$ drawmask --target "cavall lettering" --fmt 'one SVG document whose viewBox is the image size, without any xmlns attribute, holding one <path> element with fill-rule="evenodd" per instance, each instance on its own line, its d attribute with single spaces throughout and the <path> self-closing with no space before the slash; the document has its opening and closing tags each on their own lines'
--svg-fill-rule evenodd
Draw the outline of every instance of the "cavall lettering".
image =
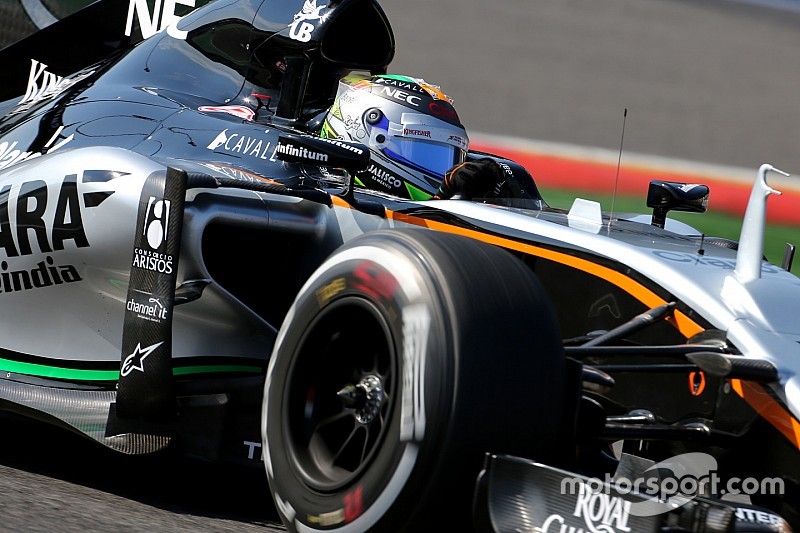
<svg viewBox="0 0 800 533">
<path fill-rule="evenodd" d="M 213 150 L 223 149 L 228 152 L 245 155 L 262 159 L 268 159 L 268 150 L 270 146 L 270 141 L 265 141 L 236 133 L 228 133 L 227 129 L 219 134 L 206 148 Z"/>
<path fill-rule="evenodd" d="M 8 257 L 24 256 L 34 253 L 33 241 L 41 254 L 65 249 L 65 241 L 72 241 L 77 248 L 88 247 L 89 243 L 84 230 L 77 186 L 77 175 L 72 174 L 65 177 L 59 188 L 55 209 L 47 209 L 50 200 L 48 183 L 40 180 L 24 182 L 17 187 L 13 185 L 6 185 L 0 188 L 0 246 Z M 12 219 L 9 204 L 14 206 Z"/>
<path fill-rule="evenodd" d="M 403 89 L 412 91 L 424 94 L 426 92 L 415 83 L 411 83 L 399 80 L 392 79 L 388 78 L 379 78 L 374 82 L 377 84 L 389 85 Z"/>
<path fill-rule="evenodd" d="M 7 261 L 0 262 L 0 293 L 6 293 L 43 288 L 66 283 L 74 283 L 82 280 L 74 265 L 55 265 L 52 257 L 48 256 L 42 261 L 38 262 L 36 266 L 29 270 L 9 270 L 9 265 Z"/>
</svg>

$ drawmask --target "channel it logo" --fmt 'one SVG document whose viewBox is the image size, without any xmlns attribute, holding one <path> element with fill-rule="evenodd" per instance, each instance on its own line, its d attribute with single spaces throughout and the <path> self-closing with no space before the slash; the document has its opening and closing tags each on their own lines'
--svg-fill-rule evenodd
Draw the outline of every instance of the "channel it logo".
<svg viewBox="0 0 800 533">
<path fill-rule="evenodd" d="M 158 252 L 167 243 L 168 235 L 171 202 L 165 199 L 161 199 L 151 196 L 148 201 L 144 225 L 142 234 L 149 249 L 138 247 L 134 250 L 133 266 L 138 268 L 170 275 L 173 271 L 173 259 L 171 255 Z"/>
</svg>

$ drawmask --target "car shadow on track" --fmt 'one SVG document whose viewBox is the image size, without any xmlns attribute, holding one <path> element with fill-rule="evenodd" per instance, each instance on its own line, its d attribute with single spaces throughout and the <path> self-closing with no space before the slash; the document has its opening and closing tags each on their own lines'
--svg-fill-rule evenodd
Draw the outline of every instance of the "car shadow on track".
<svg viewBox="0 0 800 533">
<path fill-rule="evenodd" d="M 0 441 L 0 496 L 3 508 L 30 509 L 21 513 L 24 529 L 49 529 L 51 520 L 71 520 L 65 513 L 77 512 L 82 520 L 92 517 L 114 522 L 113 515 L 125 507 L 125 518 L 136 514 L 133 529 L 158 528 L 162 530 L 193 529 L 199 524 L 206 531 L 246 530 L 281 531 L 263 472 L 215 465 L 183 458 L 167 453 L 145 456 L 127 456 L 119 454 L 74 433 L 7 413 L 0 413 L 0 426 L 2 430 Z M 37 509 L 45 498 L 61 508 L 50 518 Z"/>
</svg>

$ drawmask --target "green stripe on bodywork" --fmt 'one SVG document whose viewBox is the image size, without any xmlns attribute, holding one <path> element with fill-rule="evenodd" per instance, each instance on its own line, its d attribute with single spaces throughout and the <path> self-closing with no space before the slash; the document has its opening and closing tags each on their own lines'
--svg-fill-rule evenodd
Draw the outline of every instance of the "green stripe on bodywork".
<svg viewBox="0 0 800 533">
<path fill-rule="evenodd" d="M 76 369 L 43 365 L 39 364 L 13 361 L 5 359 L 0 359 L 0 372 L 13 373 L 48 378 L 83 381 L 115 381 L 119 379 L 119 370 L 98 370 Z M 181 376 L 205 373 L 243 373 L 258 374 L 262 373 L 262 368 L 255 366 L 231 365 L 200 365 L 192 366 L 173 368 L 173 376 Z"/>
<path fill-rule="evenodd" d="M 204 366 L 199 366 L 175 368 L 173 370 L 173 375 L 178 376 L 205 373 L 227 373 L 236 372 L 257 374 L 262 373 L 262 368 L 255 366 L 214 365 L 208 365 Z"/>
<path fill-rule="evenodd" d="M 0 359 L 0 372 L 16 373 L 41 377 L 72 380 L 91 381 L 114 381 L 118 379 L 119 375 L 119 370 L 93 370 L 64 368 L 31 363 L 13 361 L 5 359 Z"/>
</svg>

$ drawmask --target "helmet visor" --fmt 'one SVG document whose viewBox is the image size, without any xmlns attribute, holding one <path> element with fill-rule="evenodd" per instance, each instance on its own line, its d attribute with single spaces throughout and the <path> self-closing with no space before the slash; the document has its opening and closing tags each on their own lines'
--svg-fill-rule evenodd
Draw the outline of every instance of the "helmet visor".
<svg viewBox="0 0 800 533">
<path fill-rule="evenodd" d="M 414 113 L 403 113 L 400 123 L 383 122 L 377 126 L 387 128 L 388 139 L 382 149 L 385 154 L 395 160 L 437 177 L 444 178 L 445 172 L 465 160 L 468 139 L 464 130 L 445 123 L 433 117 Z"/>
<path fill-rule="evenodd" d="M 449 169 L 465 160 L 466 152 L 451 145 L 416 139 L 397 137 L 390 137 L 388 145 L 383 148 L 385 154 L 398 162 L 406 164 L 424 172 L 442 178 Z"/>
</svg>

